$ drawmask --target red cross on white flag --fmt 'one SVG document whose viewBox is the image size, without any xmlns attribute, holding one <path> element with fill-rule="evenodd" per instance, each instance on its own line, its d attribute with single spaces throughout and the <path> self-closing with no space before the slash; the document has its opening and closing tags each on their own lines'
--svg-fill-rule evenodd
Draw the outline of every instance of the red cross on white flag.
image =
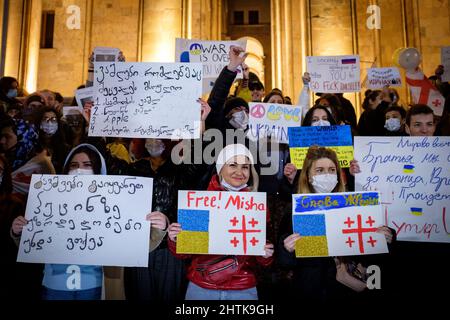
<svg viewBox="0 0 450 320">
<path fill-rule="evenodd" d="M 437 89 L 431 82 L 430 80 L 426 78 L 423 72 L 419 69 L 413 73 L 408 71 L 406 74 L 406 82 L 408 83 L 413 100 L 414 104 L 425 104 L 432 108 L 435 115 L 440 116 L 442 115 L 445 101 L 445 99 L 442 95 Z"/>
</svg>

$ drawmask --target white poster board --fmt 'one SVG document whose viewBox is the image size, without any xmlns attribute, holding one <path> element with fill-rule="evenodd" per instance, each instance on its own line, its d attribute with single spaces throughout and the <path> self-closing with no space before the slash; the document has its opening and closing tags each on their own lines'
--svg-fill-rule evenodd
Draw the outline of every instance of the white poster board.
<svg viewBox="0 0 450 320">
<path fill-rule="evenodd" d="M 94 63 L 94 89 L 95 99 L 91 114 L 89 129 L 89 136 L 141 138 L 178 139 L 187 139 L 200 138 L 200 122 L 201 108 L 197 100 L 201 97 L 202 69 L 202 64 L 168 63 Z"/>
<path fill-rule="evenodd" d="M 146 215 L 151 212 L 153 180 L 149 178 L 118 176 L 86 175 L 32 175 L 25 217 L 28 221 L 22 232 L 17 262 L 39 263 L 147 267 L 148 263 L 150 224 L 146 219 Z"/>
<path fill-rule="evenodd" d="M 193 191 L 178 191 L 178 221 L 181 225 L 182 231 L 177 237 L 177 253 L 206 254 L 256 255 L 261 256 L 265 255 L 264 247 L 266 243 L 266 222 L 267 214 L 266 193 L 252 192 Z"/>
<path fill-rule="evenodd" d="M 295 244 L 296 257 L 344 256 L 386 253 L 388 252 L 387 243 L 384 235 L 377 232 L 377 228 L 382 226 L 382 210 L 378 192 L 348 192 L 344 193 L 316 194 L 293 194 L 292 218 L 293 226 L 293 232 L 300 234 L 301 238 Z"/>
<path fill-rule="evenodd" d="M 297 127 L 301 126 L 302 107 L 297 106 L 280 104 L 262 103 L 249 103 L 249 129 L 247 135 L 250 139 L 255 141 L 260 139 L 269 137 L 274 141 L 280 143 L 289 143 L 288 131 L 288 127 Z"/>
<path fill-rule="evenodd" d="M 212 89 L 217 78 L 220 74 L 223 68 L 227 66 L 229 62 L 229 52 L 232 45 L 242 47 L 245 51 L 246 47 L 246 41 L 211 41 L 190 39 L 176 38 L 176 42 L 175 46 L 176 50 L 175 57 L 175 62 L 196 63 L 203 63 L 203 94 L 209 93 Z M 242 68 L 240 66 L 237 71 L 238 73 L 236 78 L 239 79 L 243 78 Z"/>
<path fill-rule="evenodd" d="M 428 242 L 450 242 L 450 219 L 449 215 L 450 205 L 450 137 L 355 137 L 355 157 L 359 162 L 361 173 L 357 174 L 355 180 L 355 189 L 360 190 L 378 190 L 381 194 L 385 223 L 396 231 L 398 240 Z"/>
<path fill-rule="evenodd" d="M 313 92 L 327 93 L 359 92 L 361 90 L 360 79 L 360 57 L 357 55 L 346 55 L 342 56 L 307 56 L 306 60 L 307 64 L 307 69 L 311 77 L 310 87 Z"/>
<path fill-rule="evenodd" d="M 398 68 L 392 67 L 387 68 L 371 68 L 367 69 L 367 78 L 366 87 L 369 89 L 381 89 L 386 86 L 393 87 L 401 87 L 402 83 L 401 76 Z"/>
</svg>

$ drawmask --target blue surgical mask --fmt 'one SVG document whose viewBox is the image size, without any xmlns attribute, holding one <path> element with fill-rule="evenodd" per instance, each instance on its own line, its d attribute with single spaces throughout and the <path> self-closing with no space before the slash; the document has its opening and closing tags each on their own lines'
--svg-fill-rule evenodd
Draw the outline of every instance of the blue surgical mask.
<svg viewBox="0 0 450 320">
<path fill-rule="evenodd" d="M 8 94 L 7 92 L 7 97 L 10 98 L 16 98 L 18 94 L 18 93 L 17 89 L 9 89 Z"/>
</svg>

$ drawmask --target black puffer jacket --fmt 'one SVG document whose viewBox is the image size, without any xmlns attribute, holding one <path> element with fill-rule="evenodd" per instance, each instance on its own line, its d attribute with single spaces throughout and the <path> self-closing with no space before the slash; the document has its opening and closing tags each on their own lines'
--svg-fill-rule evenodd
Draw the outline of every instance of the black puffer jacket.
<svg viewBox="0 0 450 320">
<path fill-rule="evenodd" d="M 206 126 L 206 129 L 215 128 L 223 131 L 226 129 L 234 129 L 226 120 L 223 108 L 226 100 L 229 94 L 230 89 L 235 79 L 237 72 L 230 71 L 227 67 L 224 67 L 216 81 L 208 99 L 208 103 L 211 107 L 211 111 L 207 118 L 205 122 Z"/>
<path fill-rule="evenodd" d="M 185 164 L 176 165 L 169 159 L 155 172 L 151 167 L 149 159 L 142 159 L 131 165 L 126 175 L 134 176 L 149 177 L 153 179 L 152 211 L 159 211 L 163 213 L 168 217 L 170 222 L 173 222 L 177 220 L 177 202 L 178 190 L 190 190 L 195 188 L 200 178 L 204 174 L 202 171 L 203 166 L 195 165 L 183 165 Z M 166 247 L 166 242 L 164 241 L 159 247 Z"/>
</svg>

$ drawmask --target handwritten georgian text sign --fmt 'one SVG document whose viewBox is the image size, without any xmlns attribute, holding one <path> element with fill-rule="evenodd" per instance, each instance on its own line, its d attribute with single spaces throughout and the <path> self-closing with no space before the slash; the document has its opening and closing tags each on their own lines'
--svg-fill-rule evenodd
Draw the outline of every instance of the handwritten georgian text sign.
<svg viewBox="0 0 450 320">
<path fill-rule="evenodd" d="M 148 262 L 150 224 L 146 219 L 146 215 L 151 212 L 153 180 L 149 178 L 118 176 L 84 175 L 32 175 L 25 217 L 29 222 L 23 229 L 17 261 L 22 262 L 41 263 L 148 267 Z"/>
<path fill-rule="evenodd" d="M 315 194 L 299 194 L 293 195 L 293 232 L 300 234 L 301 238 L 296 243 L 295 251 L 297 257 L 340 256 L 384 253 L 388 252 L 387 243 L 383 234 L 375 232 L 382 224 L 382 210 L 377 192 L 349 192 L 347 193 Z"/>
<path fill-rule="evenodd" d="M 89 136 L 127 137 L 132 138 L 158 138 L 163 139 L 198 138 L 200 134 L 200 104 L 196 101 L 201 96 L 202 74 L 202 64 L 162 63 L 122 63 L 94 63 L 94 90 L 95 98 L 94 105 L 91 111 L 91 119 L 89 127 Z"/>
<path fill-rule="evenodd" d="M 266 242 L 266 215 L 267 209 L 265 193 L 251 192 L 192 191 L 178 191 L 178 221 L 181 225 L 182 231 L 177 238 L 177 253 L 206 254 L 258 255 L 265 255 L 264 247 Z"/>
<path fill-rule="evenodd" d="M 306 58 L 307 64 L 307 69 L 311 76 L 310 89 L 315 92 L 330 93 L 355 92 L 360 92 L 360 59 L 358 55 L 351 55 L 349 56 L 309 56 Z"/>
<path fill-rule="evenodd" d="M 355 137 L 355 157 L 359 162 L 361 173 L 356 175 L 355 186 L 358 190 L 378 190 L 381 194 L 385 224 L 396 230 L 398 240 L 429 242 L 450 242 L 450 137 Z"/>
</svg>

